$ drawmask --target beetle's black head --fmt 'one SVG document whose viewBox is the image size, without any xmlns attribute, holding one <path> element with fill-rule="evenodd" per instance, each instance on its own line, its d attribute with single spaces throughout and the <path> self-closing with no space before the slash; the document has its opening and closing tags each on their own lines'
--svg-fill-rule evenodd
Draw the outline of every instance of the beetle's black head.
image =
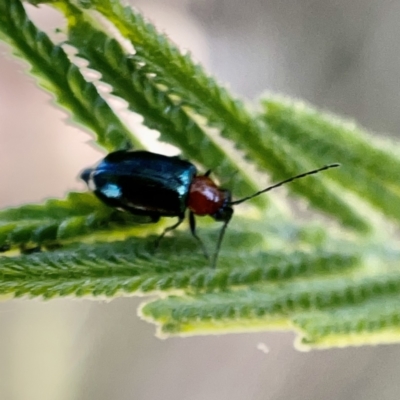
<svg viewBox="0 0 400 400">
<path fill-rule="evenodd" d="M 84 170 L 83 170 L 80 175 L 80 179 L 81 179 L 87 184 L 89 184 L 89 180 L 91 175 L 93 171 L 93 169 L 92 168 L 88 168 Z"/>
<path fill-rule="evenodd" d="M 226 222 L 230 220 L 232 217 L 234 211 L 232 207 L 228 205 L 225 205 L 219 209 L 217 213 L 215 213 L 212 217 L 217 221 L 222 221 Z"/>
<path fill-rule="evenodd" d="M 233 212 L 234 212 L 232 207 L 231 206 L 231 200 L 232 196 L 230 191 L 225 189 L 221 189 L 221 191 L 224 195 L 225 199 L 223 204 L 216 213 L 211 216 L 217 221 L 223 221 L 227 222 L 232 218 Z"/>
</svg>

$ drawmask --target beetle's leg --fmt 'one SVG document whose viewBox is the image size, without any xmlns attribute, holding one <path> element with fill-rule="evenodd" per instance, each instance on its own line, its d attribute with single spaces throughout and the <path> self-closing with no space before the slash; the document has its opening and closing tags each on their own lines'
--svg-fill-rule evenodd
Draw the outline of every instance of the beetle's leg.
<svg viewBox="0 0 400 400">
<path fill-rule="evenodd" d="M 206 177 L 208 177 L 212 172 L 212 171 L 210 168 L 209 171 L 208 169 L 204 175 Z"/>
<path fill-rule="evenodd" d="M 173 230 L 175 229 L 183 222 L 184 218 L 184 214 L 179 216 L 179 219 L 177 223 L 169 227 L 165 228 L 165 229 L 160 236 L 156 239 L 155 244 L 155 249 L 158 249 L 160 243 L 162 239 L 168 232 Z"/>
<path fill-rule="evenodd" d="M 231 219 L 233 215 L 233 210 L 231 207 L 227 207 L 223 210 L 223 214 L 217 216 L 216 220 L 222 221 L 224 222 L 219 234 L 219 235 L 215 252 L 213 255 L 212 259 L 211 266 L 215 269 L 221 245 L 227 226 Z"/>
<path fill-rule="evenodd" d="M 190 229 L 193 236 L 198 242 L 200 245 L 204 255 L 207 260 L 210 260 L 209 255 L 204 244 L 196 232 L 196 223 L 194 214 L 191 210 L 189 213 L 189 219 Z"/>
</svg>

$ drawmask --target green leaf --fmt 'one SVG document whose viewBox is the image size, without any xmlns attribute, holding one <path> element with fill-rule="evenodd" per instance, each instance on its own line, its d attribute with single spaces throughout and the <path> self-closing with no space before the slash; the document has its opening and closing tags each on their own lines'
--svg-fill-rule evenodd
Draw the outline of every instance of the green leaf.
<svg viewBox="0 0 400 400">
<path fill-rule="evenodd" d="M 115 296 L 117 292 L 121 294 L 181 291 L 189 292 L 210 291 L 218 291 L 250 284 L 265 282 L 283 282 L 293 279 L 318 275 L 323 276 L 343 272 L 357 264 L 357 257 L 322 250 L 314 253 L 298 250 L 289 252 L 281 250 L 265 252 L 262 238 L 251 233 L 231 231 L 221 254 L 220 268 L 212 269 L 199 251 L 195 241 L 186 233 L 173 238 L 167 238 L 156 253 L 151 239 L 132 238 L 124 241 L 102 242 L 91 244 L 69 244 L 55 252 L 46 252 L 35 254 L 0 258 L 0 274 L 2 278 L 0 285 L 0 294 L 6 294 L 40 296 L 50 297 L 63 295 L 65 289 L 69 294 Z"/>
<path fill-rule="evenodd" d="M 105 206 L 91 193 L 70 193 L 65 200 L 52 199 L 41 205 L 28 205 L 0 211 L 0 247 L 5 246 L 13 247 L 17 245 L 38 245 L 51 246 L 64 240 L 87 235 L 91 236 L 96 232 L 112 232 L 116 230 L 132 230 L 133 225 L 149 221 L 146 217 L 135 216 L 117 211 Z"/>
<path fill-rule="evenodd" d="M 97 143 L 109 151 L 134 146 L 142 147 L 141 143 L 135 139 L 114 113 L 107 103 L 99 94 L 94 85 L 84 79 L 78 67 L 69 60 L 62 47 L 53 43 L 46 34 L 38 29 L 29 19 L 20 1 L 16 0 L 0 0 L 0 38 L 12 47 L 13 52 L 16 56 L 25 60 L 31 65 L 30 73 L 36 77 L 40 86 L 54 95 L 56 103 L 68 110 L 76 121 L 93 132 L 97 134 Z"/>
<path fill-rule="evenodd" d="M 378 275 L 367 272 L 365 268 L 357 268 L 355 263 L 352 270 L 334 268 L 338 275 L 329 277 L 326 273 L 310 274 L 304 277 L 300 276 L 293 280 L 287 277 L 282 283 L 277 284 L 271 279 L 246 288 L 218 293 L 209 292 L 180 297 L 174 296 L 149 302 L 142 308 L 141 313 L 144 318 L 160 325 L 159 335 L 185 335 L 215 332 L 231 332 L 239 329 L 252 331 L 262 329 L 266 330 L 295 328 L 300 334 L 300 347 L 326 347 L 350 344 L 360 344 L 398 341 L 399 311 L 400 275 L 393 264 L 393 270 Z"/>
<path fill-rule="evenodd" d="M 341 192 L 351 191 L 386 215 L 400 222 L 400 209 L 398 205 L 400 201 L 400 159 L 392 152 L 380 148 L 377 140 L 354 123 L 341 120 L 337 117 L 323 114 L 300 101 L 295 101 L 276 96 L 261 99 L 265 112 L 262 117 L 281 138 L 289 143 L 296 143 L 304 155 L 318 163 L 328 163 L 332 160 L 340 161 L 343 165 L 335 174 L 330 174 L 330 179 L 335 180 L 339 186 L 337 190 Z"/>
</svg>

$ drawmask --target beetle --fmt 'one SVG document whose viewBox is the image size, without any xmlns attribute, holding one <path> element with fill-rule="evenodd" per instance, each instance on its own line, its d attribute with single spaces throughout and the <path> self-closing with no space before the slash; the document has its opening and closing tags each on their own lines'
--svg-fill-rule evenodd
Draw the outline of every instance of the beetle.
<svg viewBox="0 0 400 400">
<path fill-rule="evenodd" d="M 211 266 L 215 268 L 222 241 L 227 227 L 234 213 L 233 206 L 239 204 L 284 184 L 331 168 L 339 166 L 339 164 L 330 164 L 322 167 L 287 179 L 239 200 L 232 201 L 231 191 L 219 187 L 209 176 L 210 170 L 202 175 L 198 175 L 196 167 L 190 162 L 182 159 L 177 156 L 172 157 L 141 150 L 121 150 L 109 154 L 94 167 L 85 169 L 80 176 L 99 199 L 106 205 L 126 211 L 136 215 L 150 216 L 150 222 L 156 222 L 162 217 L 177 217 L 178 221 L 164 230 L 155 243 L 157 248 L 165 234 L 175 229 L 184 221 L 186 210 L 189 209 L 189 222 L 191 233 L 200 245 L 206 257 L 209 258 L 208 253 L 203 243 L 196 233 L 196 224 L 195 215 L 200 216 L 209 215 L 217 221 L 223 222 L 211 262 Z"/>
</svg>

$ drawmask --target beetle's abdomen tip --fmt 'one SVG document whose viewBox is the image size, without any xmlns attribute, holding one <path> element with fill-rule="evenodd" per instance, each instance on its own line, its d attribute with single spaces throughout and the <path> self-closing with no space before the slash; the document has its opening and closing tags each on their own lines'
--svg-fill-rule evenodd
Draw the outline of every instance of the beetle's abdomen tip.
<svg viewBox="0 0 400 400">
<path fill-rule="evenodd" d="M 91 175 L 93 171 L 93 169 L 92 168 L 88 168 L 84 170 L 83 170 L 80 175 L 80 179 L 81 179 L 87 184 L 89 184 L 89 180 Z"/>
</svg>

